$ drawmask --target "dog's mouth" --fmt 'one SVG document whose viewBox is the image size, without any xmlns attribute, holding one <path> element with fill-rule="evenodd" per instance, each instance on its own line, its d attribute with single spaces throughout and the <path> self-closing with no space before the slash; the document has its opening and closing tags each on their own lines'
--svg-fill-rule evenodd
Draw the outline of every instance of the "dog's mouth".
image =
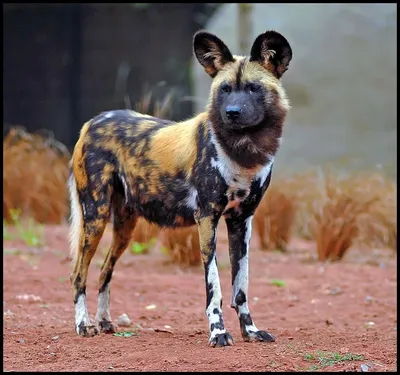
<svg viewBox="0 0 400 375">
<path fill-rule="evenodd" d="M 257 129 L 260 125 L 263 119 L 263 117 L 261 116 L 250 119 L 245 117 L 245 116 L 237 118 L 238 119 L 232 119 L 228 118 L 225 114 L 222 114 L 222 119 L 225 127 L 233 131 L 241 132 L 256 131 Z"/>
<path fill-rule="evenodd" d="M 229 122 L 225 122 L 225 127 L 231 132 L 238 135 L 243 135 L 251 133 L 255 133 L 259 131 L 262 127 L 261 123 L 260 122 L 256 123 L 246 123 L 227 121 Z"/>
<path fill-rule="evenodd" d="M 263 125 L 259 123 L 259 124 L 229 124 L 225 124 L 227 125 L 225 128 L 227 132 L 233 136 L 239 137 L 249 135 L 256 134 L 261 130 L 263 129 Z"/>
</svg>

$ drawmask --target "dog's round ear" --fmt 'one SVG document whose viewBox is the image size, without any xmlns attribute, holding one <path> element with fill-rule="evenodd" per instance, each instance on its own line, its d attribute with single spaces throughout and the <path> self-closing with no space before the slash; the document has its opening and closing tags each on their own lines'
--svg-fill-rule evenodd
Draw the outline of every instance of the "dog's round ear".
<svg viewBox="0 0 400 375">
<path fill-rule="evenodd" d="M 254 61 L 259 63 L 266 69 L 270 71 L 278 78 L 280 78 L 288 68 L 288 66 L 292 58 L 292 50 L 287 40 L 280 33 L 271 30 L 259 35 L 255 40 L 251 49 L 250 57 L 250 61 Z"/>
<path fill-rule="evenodd" d="M 233 62 L 234 60 L 232 55 L 230 51 L 226 45 L 215 35 L 205 31 L 199 31 L 194 35 L 193 42 L 193 47 L 194 53 L 197 59 L 204 68 L 207 73 L 213 78 L 214 78 L 220 69 L 228 62 Z"/>
</svg>

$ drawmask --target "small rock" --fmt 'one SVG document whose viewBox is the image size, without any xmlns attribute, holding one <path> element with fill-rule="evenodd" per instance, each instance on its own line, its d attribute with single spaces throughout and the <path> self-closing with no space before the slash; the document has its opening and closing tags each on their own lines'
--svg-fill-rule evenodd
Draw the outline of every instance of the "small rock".
<svg viewBox="0 0 400 375">
<path fill-rule="evenodd" d="M 55 353 L 53 352 L 50 353 L 51 356 L 55 356 Z"/>
<path fill-rule="evenodd" d="M 56 341 L 60 338 L 59 335 L 57 335 L 51 338 L 53 339 L 51 340 Z"/>
<path fill-rule="evenodd" d="M 366 302 L 372 302 L 373 301 L 373 297 L 369 296 L 366 296 L 365 299 Z"/>
<path fill-rule="evenodd" d="M 368 372 L 369 370 L 369 366 L 366 364 L 362 364 L 361 367 L 361 372 Z"/>
<path fill-rule="evenodd" d="M 365 325 L 367 328 L 371 328 L 375 326 L 375 323 L 371 321 L 367 322 L 366 321 Z"/>
<path fill-rule="evenodd" d="M 325 323 L 326 323 L 327 326 L 333 325 L 334 324 L 332 320 L 330 319 L 326 319 Z"/>
<path fill-rule="evenodd" d="M 41 301 L 41 298 L 42 297 L 31 294 L 20 294 L 22 295 L 17 295 L 16 298 L 18 299 L 30 301 Z"/>
<path fill-rule="evenodd" d="M 8 309 L 5 313 L 4 311 L 4 316 L 7 317 L 14 317 L 15 315 L 12 311 Z"/>
<path fill-rule="evenodd" d="M 171 333 L 172 335 L 173 331 L 170 329 L 162 328 L 154 328 L 154 331 L 157 332 L 162 332 Z"/>
<path fill-rule="evenodd" d="M 110 366 L 109 364 L 108 369 L 114 369 L 114 368 L 111 364 Z"/>
<path fill-rule="evenodd" d="M 156 305 L 152 304 L 147 306 L 146 307 L 147 310 L 151 310 L 156 309 Z"/>
<path fill-rule="evenodd" d="M 122 315 L 117 318 L 117 325 L 120 326 L 129 327 L 131 324 L 132 323 L 128 315 L 124 313 Z"/>
<path fill-rule="evenodd" d="M 340 353 L 343 354 L 345 354 L 349 352 L 349 349 L 345 347 L 343 347 L 340 349 Z"/>
<path fill-rule="evenodd" d="M 330 288 L 328 292 L 328 294 L 333 295 L 337 295 L 342 293 L 342 290 L 338 287 L 332 287 L 334 288 Z"/>
<path fill-rule="evenodd" d="M 25 342 L 25 340 L 23 339 L 19 339 L 16 341 L 22 344 L 26 343 Z"/>
</svg>

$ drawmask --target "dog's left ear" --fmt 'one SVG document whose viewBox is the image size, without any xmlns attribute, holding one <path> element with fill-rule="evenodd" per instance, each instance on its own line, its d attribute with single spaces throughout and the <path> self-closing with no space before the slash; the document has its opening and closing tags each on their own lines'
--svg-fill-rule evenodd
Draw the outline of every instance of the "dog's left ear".
<svg viewBox="0 0 400 375">
<path fill-rule="evenodd" d="M 270 71 L 279 79 L 288 68 L 289 63 L 292 58 L 292 51 L 287 39 L 277 32 L 271 30 L 259 35 L 255 40 L 251 49 L 250 57 L 250 61 L 258 62 L 266 69 Z"/>
</svg>

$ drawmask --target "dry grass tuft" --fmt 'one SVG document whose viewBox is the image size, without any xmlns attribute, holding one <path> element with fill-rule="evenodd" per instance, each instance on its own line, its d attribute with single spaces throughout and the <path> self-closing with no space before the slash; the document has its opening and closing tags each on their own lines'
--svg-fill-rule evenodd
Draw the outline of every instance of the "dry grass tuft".
<svg viewBox="0 0 400 375">
<path fill-rule="evenodd" d="M 157 238 L 159 234 L 160 230 L 158 226 L 154 224 L 148 223 L 145 219 L 139 218 L 136 225 L 134 230 L 132 239 L 134 242 L 143 243 L 147 243 L 154 238 Z"/>
<path fill-rule="evenodd" d="M 139 102 L 135 105 L 135 110 L 143 114 L 148 114 L 152 116 L 167 119 L 169 115 L 172 108 L 173 98 L 173 91 L 171 90 L 166 94 L 162 100 L 153 101 L 153 94 L 150 90 L 141 97 Z"/>
<path fill-rule="evenodd" d="M 57 224 L 61 223 L 67 218 L 69 210 L 67 185 L 68 171 L 68 166 L 70 155 L 66 147 L 50 136 L 29 133 L 20 127 L 12 127 L 3 141 L 3 187 L 4 191 L 3 212 L 3 219 L 10 220 L 9 213 L 11 209 L 20 209 L 24 217 L 31 217 L 40 223 Z"/>
<path fill-rule="evenodd" d="M 329 259 L 340 260 L 351 246 L 378 247 L 384 247 L 396 249 L 397 241 L 396 191 L 397 187 L 395 182 L 377 173 L 358 173 L 346 176 L 340 176 L 337 172 L 329 171 L 322 173 L 316 170 L 279 179 L 275 178 L 255 214 L 255 229 L 259 237 L 262 249 L 285 248 L 290 238 L 292 233 L 301 238 L 316 241 L 317 245 L 318 259 L 323 261 Z"/>
<path fill-rule="evenodd" d="M 270 186 L 255 213 L 254 218 L 254 222 L 255 230 L 260 240 L 260 245 L 263 250 L 272 250 L 277 249 L 282 250 L 286 250 L 287 245 L 291 237 L 296 213 L 296 206 L 294 198 L 281 190 L 282 183 L 277 182 L 276 184 Z"/>
<path fill-rule="evenodd" d="M 388 244 L 398 235 L 393 233 L 396 220 L 393 214 L 388 218 L 387 214 L 392 210 L 396 210 L 393 203 L 382 204 L 388 199 L 386 183 L 382 176 L 360 174 L 344 177 L 340 177 L 330 174 L 324 177 L 324 187 L 322 191 L 322 200 L 314 202 L 311 213 L 313 232 L 317 246 L 318 260 L 325 261 L 329 259 L 336 261 L 342 259 L 348 249 L 356 243 L 363 243 L 369 246 L 373 245 L 378 238 L 382 245 L 386 238 Z M 377 185 L 380 180 L 381 184 Z"/>
<path fill-rule="evenodd" d="M 201 264 L 201 258 L 199 238 L 197 226 L 192 226 L 192 227 L 172 229 L 167 229 L 162 232 L 161 238 L 162 244 L 167 250 L 167 252 L 173 262 L 182 266 L 195 266 Z"/>
<path fill-rule="evenodd" d="M 387 248 L 397 249 L 397 184 L 392 180 L 384 178 L 382 175 L 376 173 L 371 175 L 360 174 L 352 179 L 350 189 L 356 190 L 352 194 L 375 197 L 374 202 L 369 206 L 367 211 L 363 212 L 360 216 L 358 222 L 359 234 L 357 238 L 357 243 L 361 246 Z"/>
</svg>

